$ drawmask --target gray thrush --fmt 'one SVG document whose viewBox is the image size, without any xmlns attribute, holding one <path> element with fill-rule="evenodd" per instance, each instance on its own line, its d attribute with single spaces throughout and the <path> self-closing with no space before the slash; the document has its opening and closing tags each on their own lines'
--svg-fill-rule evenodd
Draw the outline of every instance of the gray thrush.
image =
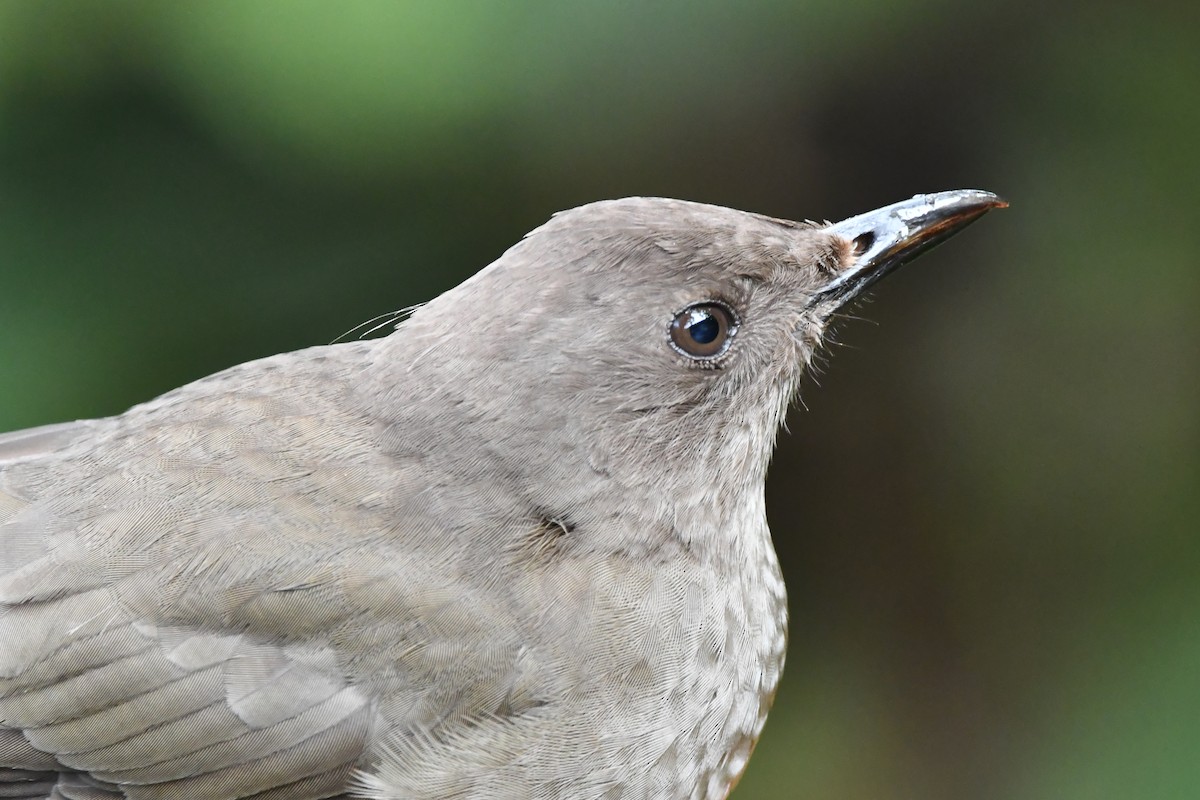
<svg viewBox="0 0 1200 800">
<path fill-rule="evenodd" d="M 384 338 L 318 347 L 246 363 L 187 385 L 117 416 L 19 431 L 0 437 L 0 797 L 105 799 L 366 798 L 381 800 L 724 798 L 744 770 L 780 679 L 786 644 L 786 592 L 764 516 L 764 480 L 778 427 L 834 312 L 883 275 L 1003 202 L 988 192 L 965 190 L 921 196 L 832 225 L 794 222 L 692 202 L 642 197 L 595 203 L 556 215 L 472 278 L 426 304 Z"/>
</svg>

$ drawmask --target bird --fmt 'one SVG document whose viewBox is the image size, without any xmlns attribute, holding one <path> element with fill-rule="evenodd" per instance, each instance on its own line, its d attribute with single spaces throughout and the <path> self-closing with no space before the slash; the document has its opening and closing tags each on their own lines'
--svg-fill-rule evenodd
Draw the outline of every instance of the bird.
<svg viewBox="0 0 1200 800">
<path fill-rule="evenodd" d="M 979 189 L 916 196 L 833 224 L 791 221 L 696 202 L 643 197 L 601 201 L 556 214 L 471 278 L 420 307 L 386 336 L 314 347 L 252 361 L 195 381 L 113 417 L 56 424 L 0 435 L 0 796 L 62 800 L 283 799 L 433 800 L 724 798 L 734 789 L 760 736 L 785 663 L 787 595 L 765 517 L 764 481 L 780 424 L 837 311 L 893 269 L 1006 202 Z"/>
</svg>

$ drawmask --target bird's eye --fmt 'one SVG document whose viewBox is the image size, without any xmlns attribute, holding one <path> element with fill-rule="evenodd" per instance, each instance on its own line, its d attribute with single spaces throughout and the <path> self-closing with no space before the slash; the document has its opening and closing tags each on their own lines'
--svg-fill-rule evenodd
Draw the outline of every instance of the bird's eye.
<svg viewBox="0 0 1200 800">
<path fill-rule="evenodd" d="M 709 302 L 692 305 L 677 314 L 670 325 L 670 338 L 673 346 L 683 354 L 696 359 L 711 359 L 724 354 L 737 330 L 737 320 L 732 311 L 722 304 Z"/>
</svg>

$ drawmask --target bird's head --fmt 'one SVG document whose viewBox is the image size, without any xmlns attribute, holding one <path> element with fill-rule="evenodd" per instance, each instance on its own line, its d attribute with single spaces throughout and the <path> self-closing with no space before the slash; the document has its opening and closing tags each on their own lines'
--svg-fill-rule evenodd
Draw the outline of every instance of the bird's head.
<svg viewBox="0 0 1200 800">
<path fill-rule="evenodd" d="M 556 450 L 578 449 L 586 453 L 590 468 L 620 475 L 626 483 L 666 480 L 724 490 L 719 475 L 760 487 L 777 430 L 804 371 L 821 344 L 834 312 L 885 274 L 1004 202 L 988 192 L 964 190 L 924 195 L 834 224 L 797 223 L 710 205 L 659 198 L 632 198 L 594 203 L 557 214 L 474 277 L 420 309 L 399 333 L 409 339 L 410 370 L 437 372 L 442 407 L 469 404 L 468 420 L 521 419 L 521 429 L 487 433 L 491 446 L 504 447 L 495 437 L 512 437 L 514 447 Z"/>
</svg>

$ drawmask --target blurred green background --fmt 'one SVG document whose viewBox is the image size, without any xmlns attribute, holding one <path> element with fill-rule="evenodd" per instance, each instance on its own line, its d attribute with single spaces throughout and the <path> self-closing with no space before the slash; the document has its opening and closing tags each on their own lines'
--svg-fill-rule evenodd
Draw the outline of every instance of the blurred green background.
<svg viewBox="0 0 1200 800">
<path fill-rule="evenodd" d="M 482 267 L 554 211 L 596 199 L 636 194 L 679 196 L 793 218 L 836 219 L 926 191 L 975 186 L 999 192 L 1013 203 L 883 284 L 842 329 L 823 375 L 809 383 L 770 473 L 772 526 L 789 581 L 794 619 L 788 668 L 775 710 L 737 798 L 1200 798 L 1200 329 L 1200 17 L 1191 3 L 737 2 L 318 3 L 314 2 L 8 2 L 0 3 L 0 430 L 111 413 L 232 363 L 334 339 L 361 320 L 432 297 Z"/>
</svg>

